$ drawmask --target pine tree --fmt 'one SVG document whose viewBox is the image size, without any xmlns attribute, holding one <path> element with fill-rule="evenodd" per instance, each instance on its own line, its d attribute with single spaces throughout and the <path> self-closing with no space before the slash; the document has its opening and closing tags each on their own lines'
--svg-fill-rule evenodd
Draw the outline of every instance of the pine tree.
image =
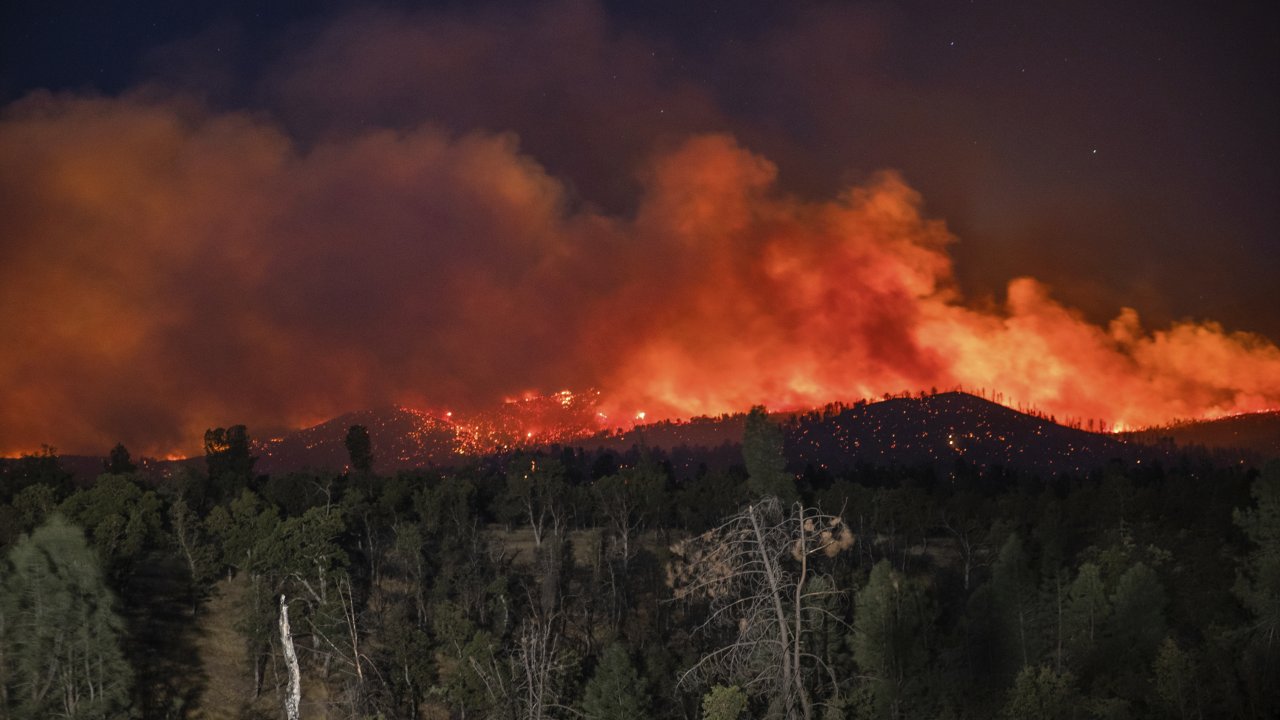
<svg viewBox="0 0 1280 720">
<path fill-rule="evenodd" d="M 992 568 L 992 588 L 994 602 L 1002 624 L 1004 669 L 1021 669 L 1038 663 L 1041 656 L 1042 621 L 1038 590 L 1038 579 L 1028 560 L 1021 538 L 1014 533 L 1004 544 Z"/>
<path fill-rule="evenodd" d="M 1064 720 L 1075 717 L 1078 701 L 1077 694 L 1073 686 L 1074 679 L 1070 673 L 1058 674 L 1046 665 L 1038 668 L 1027 666 L 1018 674 L 1002 714 L 1011 720 Z"/>
<path fill-rule="evenodd" d="M 1248 557 L 1234 589 L 1235 594 L 1256 619 L 1254 635 L 1258 644 L 1269 651 L 1280 646 L 1280 459 L 1269 463 L 1262 474 L 1253 484 L 1252 491 L 1255 507 L 1234 512 L 1234 521 L 1256 547 Z"/>
<path fill-rule="evenodd" d="M 1085 562 L 1080 567 L 1076 577 L 1068 588 L 1063 620 L 1064 642 L 1066 646 L 1069 664 L 1083 674 L 1091 665 L 1101 634 L 1101 630 L 1110 613 L 1110 604 L 1099 568 L 1095 563 Z"/>
<path fill-rule="evenodd" d="M 137 471 L 137 466 L 131 459 L 130 453 L 122 443 L 117 443 L 111 450 L 108 457 L 104 462 L 104 472 L 107 474 L 131 474 Z"/>
<path fill-rule="evenodd" d="M 1255 507 L 1235 511 L 1234 520 L 1255 547 L 1243 561 L 1233 592 L 1253 617 L 1246 630 L 1247 644 L 1240 665 L 1245 684 L 1260 715 L 1280 716 L 1280 684 L 1274 681 L 1280 673 L 1280 459 L 1269 463 L 1253 484 L 1251 492 Z"/>
<path fill-rule="evenodd" d="M 746 694 L 737 686 L 727 686 L 715 685 L 704 697 L 702 703 L 703 720 L 739 720 L 746 709 L 748 702 Z"/>
<path fill-rule="evenodd" d="M 878 715 L 897 717 L 901 710 L 905 683 L 917 674 L 927 659 L 922 634 L 922 620 L 923 598 L 916 586 L 894 570 L 889 560 L 882 560 L 872 570 L 866 586 L 857 593 L 852 642 L 854 658 L 863 674 L 875 679 L 868 688 Z"/>
<path fill-rule="evenodd" d="M 609 646 L 604 652 L 593 676 L 586 686 L 582 706 L 583 714 L 590 720 L 636 720 L 647 716 L 650 700 L 641 677 L 635 668 L 625 648 L 620 644 L 616 643 Z"/>
<path fill-rule="evenodd" d="M 762 406 L 754 406 L 746 418 L 743 439 L 743 451 L 744 463 L 748 473 L 748 488 L 753 499 L 768 496 L 777 497 L 785 506 L 797 499 L 798 495 L 793 477 L 787 473 L 781 429 L 769 419 L 766 409 Z"/>
</svg>

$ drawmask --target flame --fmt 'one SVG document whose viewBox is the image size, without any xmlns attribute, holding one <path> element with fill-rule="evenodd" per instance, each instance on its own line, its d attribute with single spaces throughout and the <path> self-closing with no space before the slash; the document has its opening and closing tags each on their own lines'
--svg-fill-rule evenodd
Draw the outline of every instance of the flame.
<svg viewBox="0 0 1280 720">
<path fill-rule="evenodd" d="M 967 305 L 957 291 L 948 247 L 955 240 L 941 223 L 921 216 L 921 198 L 893 172 L 826 202 L 805 202 L 774 191 L 774 167 L 723 136 L 695 139 L 659 164 L 639 233 L 659 235 L 693 261 L 698 279 L 670 290 L 669 311 L 648 325 L 605 390 L 609 407 L 645 403 L 663 417 L 732 412 L 760 402 L 778 409 L 805 409 L 831 402 L 934 387 L 998 388 L 1006 404 L 1033 407 L 1046 414 L 1127 427 L 1157 424 L 1175 417 L 1209 418 L 1270 408 L 1280 400 L 1280 349 L 1264 337 L 1226 330 L 1214 323 L 1181 322 L 1163 330 L 1144 331 L 1136 311 L 1125 307 L 1107 327 L 1096 326 L 1052 298 L 1049 288 L 1031 277 L 1011 280 L 1002 308 L 980 309 Z"/>
</svg>

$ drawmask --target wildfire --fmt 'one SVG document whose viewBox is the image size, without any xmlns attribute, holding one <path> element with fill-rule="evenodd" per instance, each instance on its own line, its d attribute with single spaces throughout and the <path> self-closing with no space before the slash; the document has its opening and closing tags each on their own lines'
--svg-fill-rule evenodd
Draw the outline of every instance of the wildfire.
<svg viewBox="0 0 1280 720">
<path fill-rule="evenodd" d="M 14 105 L 0 121 L 0 165 L 10 182 L 6 262 L 0 264 L 0 300 L 8 307 L 0 365 L 0 436 L 17 448 L 49 441 L 72 452 L 102 451 L 123 435 L 139 454 L 190 450 L 206 428 L 233 422 L 255 427 L 295 426 L 382 403 L 453 408 L 456 431 L 477 447 L 508 446 L 530 436 L 553 441 L 567 431 L 743 411 L 755 404 L 796 410 L 935 387 L 1000 388 L 1005 402 L 1102 427 L 1137 427 L 1280 407 L 1280 349 L 1269 339 L 1193 321 L 1148 330 L 1133 309 L 1120 309 L 1108 325 L 1090 323 L 1034 278 L 1014 278 L 998 306 L 966 299 L 957 290 L 949 248 L 956 240 L 941 221 L 924 217 L 919 195 L 893 172 L 820 201 L 796 198 L 777 188 L 775 165 L 724 135 L 694 136 L 653 158 L 632 212 L 612 216 L 581 202 L 506 135 L 448 135 L 431 127 L 326 138 L 302 147 L 265 119 L 220 114 L 148 99 L 59 96 Z M 465 412 L 500 397 L 510 397 L 506 420 L 469 424 Z"/>
<path fill-rule="evenodd" d="M 780 410 L 813 408 L 834 400 L 859 399 L 935 387 L 995 387 L 1006 405 L 1033 407 L 1058 418 L 1087 418 L 1096 428 L 1147 426 L 1178 417 L 1207 417 L 1262 410 L 1280 403 L 1280 348 L 1261 336 L 1228 332 L 1215 323 L 1182 322 L 1163 330 L 1145 331 L 1135 310 L 1125 308 L 1104 328 L 1052 298 L 1049 288 L 1030 277 L 1010 281 L 1003 308 L 972 308 L 957 292 L 948 247 L 955 241 L 943 225 L 920 214 L 920 197 L 893 173 L 825 202 L 806 202 L 775 192 L 773 166 L 721 136 L 694 140 L 660 163 L 638 232 L 662 247 L 675 246 L 699 273 L 686 284 L 675 283 L 666 304 L 671 310 L 640 326 L 639 338 L 605 386 L 608 407 L 650 405 L 652 417 L 678 417 L 739 411 L 759 402 Z"/>
</svg>

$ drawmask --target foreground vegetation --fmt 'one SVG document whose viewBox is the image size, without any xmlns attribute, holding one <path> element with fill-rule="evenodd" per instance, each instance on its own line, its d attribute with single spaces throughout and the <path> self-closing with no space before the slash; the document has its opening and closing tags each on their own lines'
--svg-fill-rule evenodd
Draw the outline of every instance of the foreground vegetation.
<svg viewBox="0 0 1280 720">
<path fill-rule="evenodd" d="M 658 452 L 596 453 L 569 450 L 490 458 L 460 469 L 375 474 L 369 434 L 357 425 L 348 434 L 349 472 L 256 475 L 243 427 L 209 432 L 205 468 L 162 479 L 139 476 L 123 446 L 113 450 L 96 482 L 77 488 L 52 453 L 7 462 L 0 471 L 0 717 L 283 717 L 290 679 L 278 622 L 284 597 L 302 680 L 301 716 L 340 718 L 1140 718 L 1277 717 L 1280 703 L 1280 462 L 1258 469 L 1189 458 L 1163 466 L 1113 466 L 1087 475 L 1046 478 L 955 464 L 788 473 L 777 428 L 756 411 L 748 419 L 741 467 L 678 478 Z"/>
</svg>

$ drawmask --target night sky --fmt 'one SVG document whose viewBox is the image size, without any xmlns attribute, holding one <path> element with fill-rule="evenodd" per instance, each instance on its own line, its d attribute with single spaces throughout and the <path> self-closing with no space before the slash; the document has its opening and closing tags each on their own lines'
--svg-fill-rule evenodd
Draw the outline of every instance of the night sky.
<svg viewBox="0 0 1280 720">
<path fill-rule="evenodd" d="M 48 442 L 70 452 L 102 452 L 118 439 L 147 453 L 191 452 L 203 427 L 243 422 L 266 433 L 389 402 L 436 408 L 485 403 L 529 391 L 600 387 L 609 413 L 675 416 L 742 408 L 757 401 L 784 408 L 932 386 L 988 387 L 1050 411 L 1129 425 L 1280 407 L 1280 175 L 1280 22 L 1267 3 L 1070 2 L 657 2 L 295 4 L 9 2 L 0 14 L 0 336 L 0 452 L 28 451 Z"/>
</svg>

